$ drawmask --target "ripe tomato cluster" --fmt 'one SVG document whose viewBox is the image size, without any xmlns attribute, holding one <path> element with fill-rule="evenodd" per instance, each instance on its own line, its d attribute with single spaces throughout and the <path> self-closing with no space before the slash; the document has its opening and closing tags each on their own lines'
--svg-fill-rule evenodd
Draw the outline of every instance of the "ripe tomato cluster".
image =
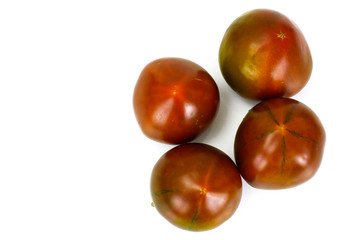
<svg viewBox="0 0 360 240">
<path fill-rule="evenodd" d="M 298 27 L 285 16 L 278 12 L 264 9 L 258 9 L 247 12 L 235 20 L 226 31 L 220 46 L 219 55 L 219 66 L 225 80 L 233 90 L 243 97 L 260 100 L 247 114 L 239 125 L 234 142 L 234 161 L 222 151 L 212 146 L 201 143 L 189 143 L 210 126 L 216 116 L 220 101 L 218 88 L 214 80 L 207 71 L 194 62 L 180 58 L 166 58 L 158 59 L 145 66 L 136 84 L 133 96 L 133 104 L 135 115 L 141 129 L 146 136 L 158 142 L 178 145 L 164 154 L 154 166 L 151 177 L 151 193 L 154 205 L 160 214 L 175 226 L 192 231 L 201 231 L 215 228 L 231 217 L 239 205 L 242 193 L 242 178 L 253 187 L 265 189 L 282 189 L 296 186 L 310 179 L 320 166 L 325 144 L 325 131 L 319 119 L 311 109 L 299 101 L 289 98 L 299 92 L 309 80 L 312 70 L 312 57 L 306 41 Z"/>
</svg>

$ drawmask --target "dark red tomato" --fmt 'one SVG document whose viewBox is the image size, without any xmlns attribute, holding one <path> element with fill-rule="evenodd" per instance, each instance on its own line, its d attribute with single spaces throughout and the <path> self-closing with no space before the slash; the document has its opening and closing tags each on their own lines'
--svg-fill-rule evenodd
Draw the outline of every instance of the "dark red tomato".
<svg viewBox="0 0 360 240">
<path fill-rule="evenodd" d="M 319 167 L 322 159 L 325 141 L 325 131 L 319 119 L 312 110 L 305 105 L 295 100 L 287 98 L 274 98 L 262 102 L 253 107 L 245 117 L 239 127 L 236 135 L 234 147 L 236 162 L 242 176 L 250 185 L 257 188 L 272 189 L 279 189 L 292 187 L 303 183 L 309 179 L 315 174 Z"/>
<path fill-rule="evenodd" d="M 230 25 L 225 34 L 222 41 L 219 52 L 219 58 L 220 68 L 224 78 L 233 89 L 242 96 L 247 98 L 260 100 L 273 97 L 289 97 L 295 95 L 305 86 L 309 79 L 312 71 L 312 57 L 307 43 L 299 28 L 285 16 L 278 12 L 270 10 L 258 9 L 246 13 L 238 18 Z"/>
<path fill-rule="evenodd" d="M 208 72 L 194 62 L 179 58 L 162 58 L 149 63 L 143 70 L 136 84 L 133 96 L 133 105 L 136 118 L 144 134 L 150 138 L 157 141 L 173 144 L 185 143 L 194 139 L 208 127 L 215 117 L 219 104 L 219 91 L 215 82 Z"/>
<path fill-rule="evenodd" d="M 217 227 L 233 215 L 237 208 L 240 202 L 242 191 L 242 181 L 238 170 L 234 162 L 224 153 L 216 148 L 205 144 L 195 143 L 189 143 L 175 147 L 163 155 L 155 165 L 151 177 L 151 192 L 155 207 L 163 217 L 176 226 L 187 230 L 198 231 L 208 230 Z"/>
</svg>

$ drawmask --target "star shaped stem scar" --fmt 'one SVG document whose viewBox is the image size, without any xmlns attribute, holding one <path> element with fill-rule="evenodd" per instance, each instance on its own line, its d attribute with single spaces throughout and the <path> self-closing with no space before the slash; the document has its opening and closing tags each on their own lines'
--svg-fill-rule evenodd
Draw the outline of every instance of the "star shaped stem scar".
<svg viewBox="0 0 360 240">
<path fill-rule="evenodd" d="M 280 31 L 281 32 L 276 34 L 279 39 L 280 37 L 282 41 L 283 39 L 286 38 L 287 38 L 285 33 L 284 33 Z"/>
</svg>

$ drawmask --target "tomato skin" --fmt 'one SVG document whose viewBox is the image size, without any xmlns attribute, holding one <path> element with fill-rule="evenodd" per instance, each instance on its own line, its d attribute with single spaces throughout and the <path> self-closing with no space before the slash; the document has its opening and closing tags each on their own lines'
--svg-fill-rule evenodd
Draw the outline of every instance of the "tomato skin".
<svg viewBox="0 0 360 240">
<path fill-rule="evenodd" d="M 187 142 L 193 140 L 207 128 L 215 118 L 218 108 L 220 100 L 218 87 L 213 79 L 207 71 L 197 64 L 188 60 L 179 58 L 162 58 L 149 63 L 142 71 L 136 84 L 133 95 L 133 105 L 136 118 L 144 134 L 151 139 L 161 142 L 172 144 L 178 144 Z"/>
<path fill-rule="evenodd" d="M 319 168 L 322 158 L 325 142 L 325 131 L 319 119 L 312 110 L 305 105 L 295 100 L 287 98 L 273 98 L 259 103 L 250 110 L 241 123 L 236 134 L 234 146 L 235 159 L 240 172 L 243 178 L 253 187 L 265 189 L 282 189 L 296 186 L 305 182 L 311 178 Z"/>
<path fill-rule="evenodd" d="M 234 162 L 224 153 L 218 149 L 209 145 L 198 143 L 187 143 L 176 147 L 170 150 L 161 157 L 156 164 L 153 169 L 151 177 L 151 192 L 155 207 L 162 216 L 174 225 L 180 228 L 193 231 L 201 231 L 213 229 L 221 224 L 233 215 L 237 208 L 240 202 L 242 191 L 242 181 L 238 170 Z"/>
<path fill-rule="evenodd" d="M 219 52 L 219 60 L 220 68 L 224 78 L 234 91 L 246 98 L 261 100 L 273 97 L 290 97 L 296 94 L 305 86 L 309 79 L 312 71 L 312 57 L 307 42 L 299 28 L 290 20 L 285 16 L 278 12 L 265 9 L 257 9 L 248 12 L 236 19 L 228 28 L 222 40 Z"/>
</svg>

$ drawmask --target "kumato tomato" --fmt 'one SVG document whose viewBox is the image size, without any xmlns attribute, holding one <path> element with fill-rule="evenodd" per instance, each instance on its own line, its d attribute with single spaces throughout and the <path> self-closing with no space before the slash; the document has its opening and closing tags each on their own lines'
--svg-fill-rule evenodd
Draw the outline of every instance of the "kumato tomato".
<svg viewBox="0 0 360 240">
<path fill-rule="evenodd" d="M 295 100 L 287 98 L 273 98 L 259 103 L 250 110 L 241 123 L 236 134 L 234 146 L 234 150 L 236 162 L 242 176 L 250 185 L 257 188 L 270 189 L 282 189 L 296 186 L 308 180 L 315 174 L 319 167 L 322 159 L 325 141 L 325 131 L 319 119 L 312 110 L 305 105 Z"/>
<path fill-rule="evenodd" d="M 156 164 L 153 169 L 151 177 L 151 192 L 154 205 L 160 214 L 171 223 L 180 228 L 193 231 L 201 231 L 213 229 L 218 226 L 231 217 L 236 210 L 240 202 L 242 191 L 242 181 L 238 170 L 234 162 L 224 153 L 216 148 L 209 145 L 197 143 L 187 143 L 176 147 L 170 150 L 161 157 Z"/>
<path fill-rule="evenodd" d="M 246 98 L 261 100 L 273 97 L 290 97 L 296 94 L 305 86 L 309 79 L 312 71 L 312 57 L 307 42 L 299 28 L 290 20 L 282 14 L 273 10 L 261 9 L 257 9 L 248 12 L 236 19 L 228 28 L 222 40 L 219 52 L 219 62 L 221 71 L 225 80 L 237 93 Z"/>
<path fill-rule="evenodd" d="M 192 140 L 207 129 L 216 116 L 220 100 L 218 87 L 213 79 L 206 70 L 197 64 L 188 60 L 179 58 L 162 58 L 149 63 L 142 71 L 136 84 L 133 96 L 133 104 L 135 115 L 141 129 L 146 136 L 157 141 L 172 144 L 178 144 L 187 142 Z"/>
</svg>

